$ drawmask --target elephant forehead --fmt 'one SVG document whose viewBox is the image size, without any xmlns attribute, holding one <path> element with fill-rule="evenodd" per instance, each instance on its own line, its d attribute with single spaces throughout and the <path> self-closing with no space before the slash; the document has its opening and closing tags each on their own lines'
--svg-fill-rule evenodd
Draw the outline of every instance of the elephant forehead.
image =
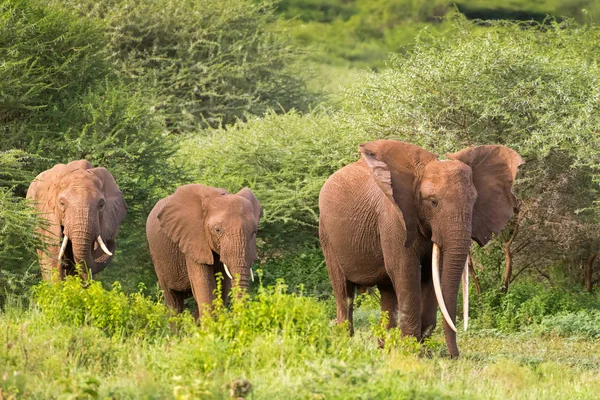
<svg viewBox="0 0 600 400">
<path fill-rule="evenodd" d="M 470 184 L 472 181 L 472 171 L 467 165 L 459 161 L 449 160 L 443 160 L 439 161 L 430 162 L 425 169 L 423 176 L 423 181 L 429 181 L 435 185 L 450 184 L 456 184 L 460 183 L 465 184 Z"/>
<path fill-rule="evenodd" d="M 209 205 L 209 209 L 213 212 L 225 215 L 238 216 L 243 216 L 247 214 L 252 215 L 253 210 L 251 202 L 245 198 L 234 194 L 227 194 L 213 198 Z"/>
<path fill-rule="evenodd" d="M 71 188 L 75 188 L 82 187 L 88 189 L 94 189 L 101 190 L 103 185 L 102 181 L 94 174 L 87 170 L 75 170 L 70 173 L 64 176 L 61 182 L 61 189 L 64 190 Z"/>
</svg>

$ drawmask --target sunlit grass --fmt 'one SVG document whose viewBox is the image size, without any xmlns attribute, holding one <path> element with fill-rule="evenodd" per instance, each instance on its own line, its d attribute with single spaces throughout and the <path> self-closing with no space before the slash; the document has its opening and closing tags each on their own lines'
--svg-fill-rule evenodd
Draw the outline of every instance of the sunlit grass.
<svg viewBox="0 0 600 400">
<path fill-rule="evenodd" d="M 115 328 L 132 326 L 130 321 L 115 319 L 112 324 L 92 318 L 97 309 L 85 304 L 100 299 L 121 310 L 115 315 L 130 315 L 139 322 L 144 310 L 154 312 L 153 319 L 170 318 L 163 307 L 137 295 L 124 296 L 118 288 L 105 292 L 96 284 L 85 294 L 71 282 L 59 288 L 47 288 L 42 292 L 40 305 L 27 309 L 11 306 L 0 315 L 0 387 L 5 398 L 46 398 L 69 395 L 73 398 L 228 398 L 232 392 L 256 399 L 289 398 L 483 398 L 490 399 L 593 398 L 600 389 L 600 344 L 597 340 L 569 338 L 528 333 L 504 334 L 494 331 L 459 332 L 458 344 L 462 352 L 458 360 L 448 359 L 441 329 L 437 329 L 432 339 L 423 345 L 401 338 L 397 331 L 387 334 L 385 349 L 378 348 L 376 335 L 380 334 L 374 302 L 365 300 L 357 311 L 357 334 L 350 339 L 343 327 L 334 326 L 331 302 L 286 293 L 284 284 L 259 290 L 256 296 L 225 310 L 217 304 L 214 316 L 197 328 L 188 313 L 182 317 L 176 331 L 136 325 L 129 335 Z M 71 308 L 66 318 L 57 315 L 57 305 Z M 44 296 L 59 295 L 55 304 L 44 304 Z M 69 306 L 64 302 L 73 296 Z M 81 315 L 88 317 L 82 324 Z"/>
</svg>

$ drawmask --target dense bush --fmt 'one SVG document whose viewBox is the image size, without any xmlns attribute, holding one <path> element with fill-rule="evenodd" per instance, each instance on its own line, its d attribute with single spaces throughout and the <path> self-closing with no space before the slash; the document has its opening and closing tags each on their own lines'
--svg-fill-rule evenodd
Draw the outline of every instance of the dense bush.
<svg viewBox="0 0 600 400">
<path fill-rule="evenodd" d="M 48 321 L 55 324 L 64 324 L 76 327 L 87 326 L 98 328 L 107 335 L 119 339 L 136 336 L 151 339 L 165 335 L 169 329 L 169 312 L 162 302 L 156 302 L 144 296 L 142 291 L 128 295 L 123 292 L 120 286 L 116 281 L 110 291 L 104 289 L 100 283 L 96 281 L 83 282 L 77 277 L 68 277 L 63 281 L 52 285 L 45 282 L 41 283 L 34 288 L 34 301 L 40 307 Z"/>
<path fill-rule="evenodd" d="M 22 151 L 0 151 L 0 309 L 4 306 L 8 294 L 21 299 L 28 298 L 27 293 L 28 288 L 37 278 L 38 267 L 35 262 L 36 258 L 34 249 L 42 244 L 34 231 L 39 222 L 36 212 L 29 207 L 24 199 L 15 195 L 15 188 L 28 182 L 32 177 L 30 173 L 23 169 L 24 164 L 32 158 Z"/>
<path fill-rule="evenodd" d="M 293 108 L 305 110 L 315 98 L 306 88 L 302 77 L 306 74 L 296 64 L 300 51 L 288 38 L 284 28 L 273 13 L 274 7 L 271 0 L 211 0 L 189 1 L 162 0 L 144 1 L 85 1 L 55 0 L 56 3 L 72 8 L 92 21 L 103 25 L 109 53 L 120 74 L 140 84 L 142 90 L 152 93 L 155 99 L 152 107 L 166 116 L 169 129 L 173 132 L 187 132 L 201 127 L 229 124 L 249 113 L 261 116 L 267 109 L 286 110 Z"/>
<path fill-rule="evenodd" d="M 538 329 L 540 332 L 557 334 L 566 337 L 581 337 L 600 338 L 600 312 L 597 308 L 592 310 L 583 310 L 561 313 L 557 315 L 548 316 L 543 319 Z"/>
<path fill-rule="evenodd" d="M 582 317 L 594 315 L 594 310 L 600 309 L 600 297 L 589 293 L 573 292 L 566 289 L 538 283 L 521 282 L 512 286 L 507 294 L 499 290 L 485 290 L 480 297 L 473 297 L 472 316 L 475 320 L 476 327 L 485 328 L 494 328 L 505 332 L 526 331 L 540 325 L 549 332 L 554 325 L 564 334 L 575 333 L 581 333 L 576 323 L 571 327 L 573 331 L 569 331 L 563 326 L 571 319 L 577 319 L 576 313 L 582 309 Z"/>
</svg>

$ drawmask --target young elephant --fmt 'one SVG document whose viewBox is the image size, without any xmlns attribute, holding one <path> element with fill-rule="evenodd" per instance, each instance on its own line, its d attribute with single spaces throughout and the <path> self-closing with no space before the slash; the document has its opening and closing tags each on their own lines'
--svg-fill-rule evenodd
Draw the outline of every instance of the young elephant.
<svg viewBox="0 0 600 400">
<path fill-rule="evenodd" d="M 54 277 L 62 278 L 66 275 L 75 273 L 74 264 L 85 262 L 87 270 L 81 272 L 85 279 L 88 270 L 93 274 L 102 271 L 110 262 L 116 246 L 116 236 L 120 225 L 126 215 L 126 206 L 123 196 L 111 174 L 104 168 L 94 168 L 87 160 L 78 160 L 65 164 L 59 164 L 39 174 L 30 185 L 27 194 L 27 199 L 31 200 L 49 225 L 38 229 L 46 245 L 46 251 L 38 250 L 38 254 L 44 279 L 50 280 Z"/>
<path fill-rule="evenodd" d="M 435 326 L 438 303 L 444 317 L 444 331 L 450 354 L 457 357 L 459 353 L 456 341 L 456 320 L 458 288 L 464 273 L 472 238 L 483 247 L 493 235 L 499 233 L 511 217 L 517 205 L 512 186 L 518 167 L 523 161 L 515 151 L 503 146 L 485 146 L 471 147 L 447 156 L 449 160 L 438 160 L 438 156 L 412 144 L 389 140 L 379 140 L 361 145 L 362 159 L 339 170 L 328 179 L 320 192 L 319 203 L 320 212 L 319 233 L 327 267 L 337 303 L 337 318 L 339 323 L 348 320 L 352 323 L 352 304 L 355 288 L 377 286 L 381 294 L 381 309 L 389 314 L 388 328 L 395 327 L 399 318 L 403 334 L 412 335 L 419 339 L 430 334 Z M 463 292 L 463 299 L 468 300 L 468 293 Z"/>
<path fill-rule="evenodd" d="M 215 273 L 221 272 L 223 276 L 222 296 L 226 305 L 232 284 L 233 275 L 239 275 L 239 286 L 243 289 L 247 289 L 253 276 L 251 266 L 256 258 L 256 233 L 262 211 L 259 201 L 249 189 L 245 188 L 233 195 L 224 190 L 197 184 L 188 184 L 180 187 L 171 195 L 159 201 L 148 216 L 146 227 L 147 237 L 153 262 L 160 286 L 163 291 L 167 305 L 178 312 L 183 312 L 184 299 L 193 295 L 198 305 L 197 319 L 201 316 L 204 307 L 213 301 L 216 284 Z"/>
</svg>

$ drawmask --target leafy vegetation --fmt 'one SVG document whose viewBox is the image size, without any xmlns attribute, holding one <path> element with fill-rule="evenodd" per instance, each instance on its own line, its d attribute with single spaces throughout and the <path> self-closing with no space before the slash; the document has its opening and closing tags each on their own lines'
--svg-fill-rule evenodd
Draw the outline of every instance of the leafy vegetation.
<svg viewBox="0 0 600 400">
<path fill-rule="evenodd" d="M 38 287 L 37 296 L 40 305 L 29 309 L 10 307 L 0 315 L 0 327 L 6 345 L 0 353 L 0 385 L 4 397 L 139 398 L 227 398 L 231 396 L 254 398 L 347 398 L 349 390 L 355 398 L 536 398 L 553 395 L 568 398 L 590 398 L 600 389 L 596 376 L 600 364 L 597 339 L 564 339 L 551 335 L 540 341 L 540 336 L 496 335 L 487 331 L 460 336 L 460 344 L 466 355 L 460 360 L 450 360 L 443 356 L 442 333 L 438 331 L 428 343 L 419 345 L 411 339 L 401 339 L 393 332 L 387 334 L 386 343 L 395 340 L 395 345 L 378 350 L 376 338 L 382 331 L 376 322 L 359 324 L 356 335 L 350 339 L 345 329 L 329 323 L 333 313 L 332 304 L 298 294 L 288 294 L 282 283 L 259 290 L 257 296 L 236 301 L 229 310 L 217 305 L 198 328 L 191 322 L 189 313 L 180 318 L 182 323 L 176 334 L 164 329 L 169 315 L 161 304 L 140 295 L 126 296 L 117 286 L 108 292 L 94 282 L 84 290 L 76 279 L 71 278 L 60 285 Z M 375 317 L 368 301 L 356 311 Z M 114 319 L 107 320 L 103 311 L 109 303 Z M 59 312 L 59 306 L 65 307 L 72 312 Z M 149 321 L 163 321 L 157 326 Z"/>
<path fill-rule="evenodd" d="M 597 292 L 600 236 L 598 202 L 600 157 L 599 28 L 594 25 L 599 10 L 595 2 L 546 0 L 540 2 L 481 0 L 469 2 L 427 1 L 250 0 L 144 1 L 0 0 L 0 283 L 0 397 L 13 398 L 331 398 L 591 398 L 598 392 L 600 299 Z M 360 295 L 356 301 L 354 338 L 332 323 L 336 309 L 317 237 L 319 188 L 331 173 L 358 158 L 357 145 L 380 137 L 406 140 L 441 154 L 472 145 L 499 143 L 513 147 L 527 159 L 515 187 L 521 209 L 508 228 L 485 248 L 471 249 L 481 295 L 472 295 L 472 332 L 459 334 L 462 359 L 448 361 L 440 327 L 430 340 L 420 344 L 382 327 L 377 295 Z M 144 237 L 144 219 L 157 200 L 192 181 L 236 191 L 247 185 L 256 194 L 265 210 L 258 235 L 261 284 L 226 308 L 218 300 L 197 326 L 188 312 L 174 317 L 162 303 Z M 54 285 L 40 284 L 29 290 L 40 279 L 33 249 L 40 246 L 33 229 L 41 221 L 23 199 L 29 182 L 40 172 L 57 163 L 81 158 L 110 169 L 125 195 L 129 212 L 118 236 L 116 260 L 93 283 L 71 278 Z M 321 97 L 322 88 L 335 91 L 335 97 Z M 527 22 L 491 21 L 498 16 Z M 386 339 L 382 349 L 377 348 L 377 338 Z M 358 72 L 356 66 L 377 68 Z"/>
</svg>

